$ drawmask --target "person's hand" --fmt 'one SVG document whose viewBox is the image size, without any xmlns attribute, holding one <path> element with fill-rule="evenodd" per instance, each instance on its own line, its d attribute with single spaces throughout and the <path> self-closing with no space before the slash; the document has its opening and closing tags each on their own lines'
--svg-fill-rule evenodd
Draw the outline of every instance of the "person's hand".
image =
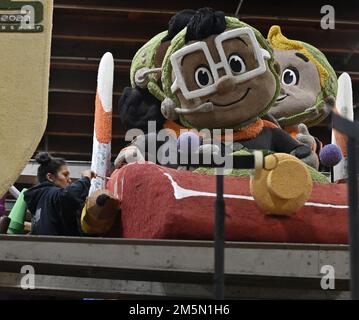
<svg viewBox="0 0 359 320">
<path fill-rule="evenodd" d="M 96 178 L 97 174 L 96 176 L 96 173 L 90 170 L 86 170 L 81 173 L 82 177 L 88 177 L 89 179 Z"/>
</svg>

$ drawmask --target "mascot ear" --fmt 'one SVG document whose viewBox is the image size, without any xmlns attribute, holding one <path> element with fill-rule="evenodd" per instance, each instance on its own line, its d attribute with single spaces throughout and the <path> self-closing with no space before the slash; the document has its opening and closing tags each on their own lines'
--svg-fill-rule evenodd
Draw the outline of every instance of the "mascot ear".
<svg viewBox="0 0 359 320">
<path fill-rule="evenodd" d="M 174 101 L 171 99 L 167 97 L 162 101 L 161 106 L 161 110 L 162 114 L 166 119 L 175 121 L 176 120 L 177 120 L 179 116 L 175 109 L 177 108 L 177 107 Z"/>
<path fill-rule="evenodd" d="M 135 85 L 142 89 L 146 89 L 150 80 L 149 75 L 154 73 L 156 74 L 160 74 L 161 72 L 161 68 L 155 68 L 149 69 L 148 67 L 144 67 L 136 71 L 135 76 Z"/>
<path fill-rule="evenodd" d="M 127 129 L 136 128 L 140 129 L 146 133 L 148 129 L 148 121 L 156 121 L 158 127 L 162 127 L 165 121 L 165 119 L 161 113 L 161 103 L 146 89 L 126 87 L 119 101 L 119 106 L 121 119 L 123 123 L 127 126 Z"/>
</svg>

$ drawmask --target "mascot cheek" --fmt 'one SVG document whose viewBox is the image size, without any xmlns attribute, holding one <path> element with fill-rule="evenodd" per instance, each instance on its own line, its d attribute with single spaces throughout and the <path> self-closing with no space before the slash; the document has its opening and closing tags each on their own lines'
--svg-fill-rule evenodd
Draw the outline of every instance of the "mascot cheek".
<svg viewBox="0 0 359 320">
<path fill-rule="evenodd" d="M 284 100 L 280 102 L 276 105 L 270 110 L 271 114 L 277 118 L 288 117 L 304 112 L 307 106 L 311 106 L 315 104 L 317 97 L 315 93 L 306 91 L 299 88 L 295 86 L 286 88 L 285 92 L 288 96 Z"/>
<path fill-rule="evenodd" d="M 251 94 L 247 98 L 247 105 L 252 111 L 253 115 L 260 114 L 266 109 L 273 99 L 276 99 L 277 95 L 277 91 L 280 91 L 277 87 L 277 82 L 275 77 L 272 72 L 269 71 L 269 67 L 267 64 L 267 71 L 263 74 L 251 80 L 249 85 L 251 88 Z"/>
</svg>

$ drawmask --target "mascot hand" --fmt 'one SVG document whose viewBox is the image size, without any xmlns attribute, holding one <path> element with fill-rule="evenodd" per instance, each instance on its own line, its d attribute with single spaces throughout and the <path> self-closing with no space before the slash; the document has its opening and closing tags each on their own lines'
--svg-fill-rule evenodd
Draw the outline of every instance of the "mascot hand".
<svg viewBox="0 0 359 320">
<path fill-rule="evenodd" d="M 139 149 L 135 145 L 131 145 L 121 150 L 114 163 L 116 169 L 117 169 L 123 166 L 124 164 L 129 163 L 137 162 L 142 161 L 140 162 L 145 161 L 145 160 Z"/>
<path fill-rule="evenodd" d="M 299 132 L 296 137 L 296 138 L 299 142 L 304 144 L 308 146 L 313 150 L 315 149 L 316 143 L 315 139 L 309 132 L 307 126 L 303 123 L 302 123 L 298 125 Z"/>
<path fill-rule="evenodd" d="M 301 144 L 290 153 L 308 165 L 312 167 L 317 170 L 318 170 L 319 166 L 319 161 L 318 157 L 316 153 L 312 151 L 312 149 L 307 145 Z"/>
<path fill-rule="evenodd" d="M 302 147 L 300 147 L 295 149 L 294 154 L 295 155 L 305 163 L 310 166 L 317 170 L 318 170 L 319 166 L 319 159 L 317 155 L 313 150 L 315 150 L 316 144 L 315 138 L 310 134 L 306 125 L 302 123 L 298 125 L 299 132 L 296 137 L 298 141 L 306 146 L 310 149 L 310 154 L 308 149 L 306 152 Z M 307 153 L 309 154 L 304 154 Z"/>
</svg>

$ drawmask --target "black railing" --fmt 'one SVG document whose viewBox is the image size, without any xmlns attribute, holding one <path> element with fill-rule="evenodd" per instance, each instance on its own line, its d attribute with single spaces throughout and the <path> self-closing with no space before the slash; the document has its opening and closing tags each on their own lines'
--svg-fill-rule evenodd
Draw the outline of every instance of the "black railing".
<svg viewBox="0 0 359 320">
<path fill-rule="evenodd" d="M 359 159 L 358 155 L 359 137 L 359 122 L 351 121 L 340 116 L 332 112 L 332 125 L 334 129 L 347 136 L 347 165 L 348 177 L 347 181 L 348 185 L 349 223 L 349 241 L 350 263 L 350 287 L 352 299 L 359 300 L 359 208 L 358 185 L 358 175 Z M 217 175 L 216 179 L 217 191 L 217 196 L 215 204 L 215 220 L 214 243 L 215 256 L 214 267 L 214 283 L 215 299 L 224 300 L 224 263 L 225 241 L 225 204 L 223 196 L 224 192 L 224 183 L 223 170 L 220 165 L 204 163 L 202 158 L 198 164 L 192 166 L 212 166 L 217 167 Z M 232 167 L 236 169 L 243 168 L 255 168 L 255 156 L 241 156 L 233 158 Z"/>
<path fill-rule="evenodd" d="M 225 248 L 225 213 L 224 190 L 224 167 L 231 162 L 230 169 L 254 169 L 258 164 L 256 164 L 256 157 L 252 155 L 232 156 L 228 155 L 226 160 L 221 163 L 214 161 L 213 157 L 209 162 L 203 155 L 200 155 L 198 161 L 189 165 L 191 167 L 212 167 L 216 168 L 216 193 L 214 225 L 215 226 L 214 235 L 214 298 L 217 300 L 224 300 L 224 280 L 225 274 L 224 270 Z M 263 159 L 264 155 L 263 153 L 260 162 L 263 167 L 265 163 Z"/>
<path fill-rule="evenodd" d="M 359 300 L 359 219 L 358 196 L 358 163 L 359 159 L 358 156 L 359 134 L 359 122 L 348 120 L 332 112 L 332 124 L 334 129 L 347 136 L 347 165 L 348 177 L 347 181 L 348 185 L 349 221 L 349 239 L 350 261 L 350 286 L 352 299 Z"/>
</svg>

